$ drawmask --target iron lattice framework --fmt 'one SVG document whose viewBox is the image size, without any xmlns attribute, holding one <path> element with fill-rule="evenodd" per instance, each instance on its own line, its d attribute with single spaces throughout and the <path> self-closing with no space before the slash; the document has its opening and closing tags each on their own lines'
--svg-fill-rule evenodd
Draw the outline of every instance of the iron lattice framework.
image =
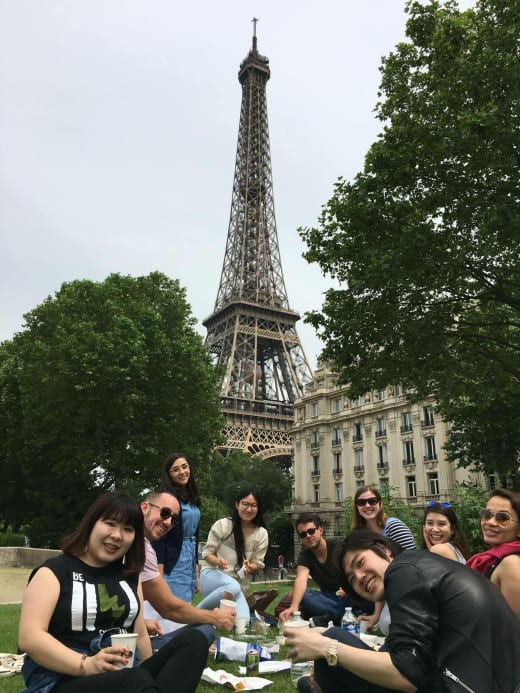
<svg viewBox="0 0 520 693">
<path fill-rule="evenodd" d="M 219 288 L 213 314 L 203 322 L 207 330 L 206 347 L 223 370 L 221 389 L 222 408 L 226 418 L 225 436 L 227 449 L 237 449 L 252 453 L 262 458 L 291 455 L 291 442 L 289 432 L 293 422 L 293 405 L 295 398 L 303 394 L 304 385 L 313 378 L 295 327 L 300 316 L 289 308 L 279 250 L 274 207 L 266 95 L 266 85 L 270 75 L 269 60 L 258 53 L 255 29 L 252 49 L 241 64 L 238 77 L 242 87 L 242 99 L 229 228 Z"/>
</svg>

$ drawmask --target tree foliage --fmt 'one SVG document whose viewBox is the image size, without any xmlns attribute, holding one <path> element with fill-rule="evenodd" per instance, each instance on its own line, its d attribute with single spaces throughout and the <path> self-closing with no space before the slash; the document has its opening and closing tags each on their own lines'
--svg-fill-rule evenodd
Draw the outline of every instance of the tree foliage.
<svg viewBox="0 0 520 693">
<path fill-rule="evenodd" d="M 161 460 L 171 449 L 181 449 L 196 461 L 208 458 L 222 427 L 217 374 L 194 327 L 195 322 L 180 284 L 157 272 L 144 277 L 110 275 L 104 282 L 78 281 L 63 284 L 59 291 L 25 316 L 25 328 L 0 347 L 0 459 L 3 479 L 10 479 L 7 488 L 2 483 L 1 504 L 10 524 L 15 528 L 23 521 L 31 521 L 31 538 L 42 544 L 66 533 L 98 492 L 118 486 L 136 494 L 158 482 Z"/>
<path fill-rule="evenodd" d="M 351 183 L 339 178 L 332 198 L 324 205 L 317 228 L 299 230 L 308 247 L 305 257 L 338 281 L 338 288 L 329 289 L 322 309 L 307 316 L 326 344 L 322 357 L 333 362 L 343 382 L 350 384 L 352 396 L 397 382 L 414 388 L 417 398 L 435 395 L 439 413 L 454 424 L 448 451 L 451 460 L 504 474 L 517 472 L 520 447 L 520 326 L 519 225 L 520 61 L 518 49 L 520 30 L 520 3 L 507 0 L 480 0 L 474 9 L 460 12 L 455 2 L 408 2 L 407 41 L 400 44 L 383 62 L 377 114 L 385 128 L 367 153 L 364 168 Z"/>
</svg>

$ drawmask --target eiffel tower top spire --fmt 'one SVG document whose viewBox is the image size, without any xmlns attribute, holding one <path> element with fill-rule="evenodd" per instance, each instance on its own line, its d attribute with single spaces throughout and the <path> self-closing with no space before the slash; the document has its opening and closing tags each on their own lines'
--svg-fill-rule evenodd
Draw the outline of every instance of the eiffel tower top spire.
<svg viewBox="0 0 520 693">
<path fill-rule="evenodd" d="M 228 236 L 219 289 L 215 305 L 215 312 L 234 300 L 244 300 L 265 305 L 289 308 L 278 243 L 274 204 L 266 94 L 266 83 L 270 77 L 269 60 L 257 51 L 256 24 L 258 20 L 254 19 L 253 47 L 240 65 L 238 78 L 242 86 L 242 100 Z"/>
<path fill-rule="evenodd" d="M 289 431 L 293 421 L 293 405 L 295 398 L 303 394 L 304 385 L 313 378 L 294 326 L 300 316 L 289 308 L 278 243 L 274 204 L 266 95 L 266 84 L 270 77 L 269 60 L 257 52 L 256 20 L 254 17 L 252 48 L 240 65 L 238 76 L 242 89 L 241 109 L 229 225 L 221 277 L 213 314 L 203 322 L 208 331 L 205 346 L 222 369 L 221 400 L 227 423 L 225 432 L 227 449 L 237 448 L 267 457 L 279 455 L 290 456 L 291 446 Z"/>
</svg>

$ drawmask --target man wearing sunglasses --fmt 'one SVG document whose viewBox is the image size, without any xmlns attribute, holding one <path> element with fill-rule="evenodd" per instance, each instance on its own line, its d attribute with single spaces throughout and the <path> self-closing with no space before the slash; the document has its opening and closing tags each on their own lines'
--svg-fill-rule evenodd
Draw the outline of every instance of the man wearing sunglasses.
<svg viewBox="0 0 520 693">
<path fill-rule="evenodd" d="M 191 604 L 176 597 L 172 594 L 158 567 L 157 557 L 151 543 L 161 538 L 180 520 L 180 506 L 176 496 L 167 492 L 150 492 L 141 504 L 144 520 L 145 548 L 145 564 L 140 576 L 144 598 L 162 618 L 172 622 L 173 632 L 163 634 L 163 627 L 156 619 L 147 619 L 147 627 L 150 635 L 160 637 L 152 637 L 152 647 L 157 650 L 172 638 L 180 624 L 209 624 L 201 629 L 211 643 L 214 637 L 214 626 L 229 632 L 233 626 L 235 613 L 231 610 L 222 610 L 218 608 L 211 610 L 198 609 Z"/>
<path fill-rule="evenodd" d="M 296 531 L 302 542 L 302 548 L 297 561 L 296 574 L 290 606 L 279 614 L 280 621 L 284 622 L 291 618 L 295 611 L 300 610 L 305 618 L 312 618 L 312 625 L 326 626 L 329 620 L 339 624 L 346 607 L 351 605 L 349 601 L 341 591 L 338 595 L 339 582 L 332 560 L 336 544 L 335 540 L 324 538 L 321 520 L 316 514 L 306 513 L 299 516 L 295 521 Z M 310 576 L 319 587 L 320 591 L 306 587 Z"/>
</svg>

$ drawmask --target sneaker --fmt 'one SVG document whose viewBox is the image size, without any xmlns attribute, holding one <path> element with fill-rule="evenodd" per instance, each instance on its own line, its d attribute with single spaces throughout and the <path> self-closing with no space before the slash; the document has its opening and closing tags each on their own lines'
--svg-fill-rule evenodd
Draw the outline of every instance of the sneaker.
<svg viewBox="0 0 520 693">
<path fill-rule="evenodd" d="M 309 620 L 310 627 L 323 627 L 327 628 L 329 623 L 329 622 L 333 620 L 330 615 L 326 614 L 311 617 Z"/>
</svg>

